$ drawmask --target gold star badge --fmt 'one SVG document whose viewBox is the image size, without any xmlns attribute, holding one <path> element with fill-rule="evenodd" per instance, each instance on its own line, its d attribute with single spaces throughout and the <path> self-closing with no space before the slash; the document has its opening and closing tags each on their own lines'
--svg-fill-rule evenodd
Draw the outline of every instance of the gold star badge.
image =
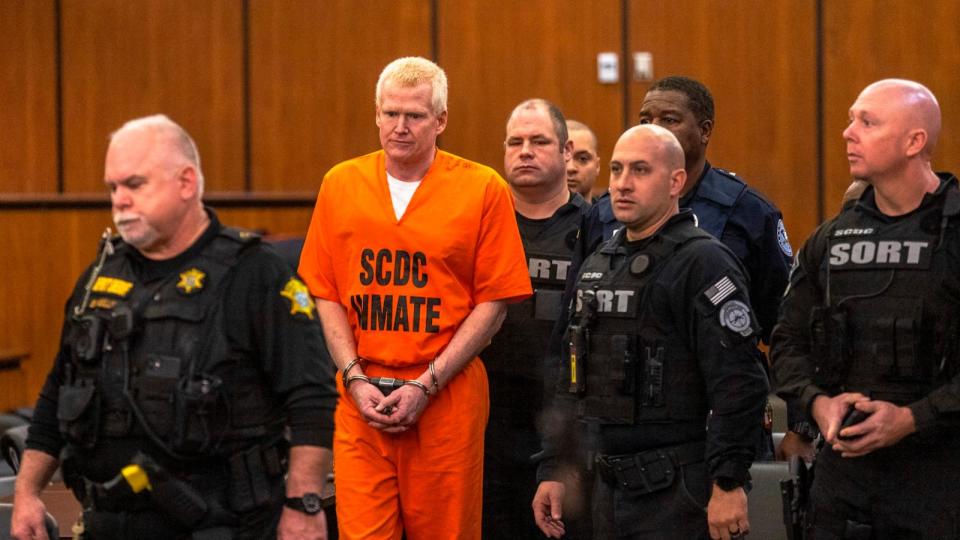
<svg viewBox="0 0 960 540">
<path fill-rule="evenodd" d="M 198 291 L 203 288 L 203 279 L 207 276 L 204 272 L 194 267 L 180 274 L 180 280 L 176 286 L 179 290 L 188 295 Z"/>
<path fill-rule="evenodd" d="M 290 300 L 291 304 L 291 315 L 298 313 L 302 313 L 312 320 L 314 319 L 315 304 L 305 284 L 296 278 L 291 277 L 280 294 Z"/>
</svg>

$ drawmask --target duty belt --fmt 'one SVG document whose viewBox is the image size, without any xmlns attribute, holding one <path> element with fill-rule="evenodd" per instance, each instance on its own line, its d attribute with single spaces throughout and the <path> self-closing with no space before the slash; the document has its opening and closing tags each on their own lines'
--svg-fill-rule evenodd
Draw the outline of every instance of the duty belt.
<svg viewBox="0 0 960 540">
<path fill-rule="evenodd" d="M 703 461 L 705 452 L 705 444 L 702 440 L 695 442 L 649 450 L 634 454 L 614 455 L 597 455 L 595 459 L 597 474 L 605 481 L 617 487 L 641 495 L 655 492 L 665 489 L 674 483 L 679 468 L 686 465 Z"/>
</svg>

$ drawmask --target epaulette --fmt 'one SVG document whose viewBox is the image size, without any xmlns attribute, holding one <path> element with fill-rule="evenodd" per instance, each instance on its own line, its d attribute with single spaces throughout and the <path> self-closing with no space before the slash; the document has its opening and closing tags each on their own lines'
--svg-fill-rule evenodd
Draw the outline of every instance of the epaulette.
<svg viewBox="0 0 960 540">
<path fill-rule="evenodd" d="M 241 243 L 247 244 L 250 243 L 259 242 L 262 238 L 260 234 L 250 230 L 236 227 L 230 227 L 222 226 L 219 234 L 226 237 Z"/>
</svg>

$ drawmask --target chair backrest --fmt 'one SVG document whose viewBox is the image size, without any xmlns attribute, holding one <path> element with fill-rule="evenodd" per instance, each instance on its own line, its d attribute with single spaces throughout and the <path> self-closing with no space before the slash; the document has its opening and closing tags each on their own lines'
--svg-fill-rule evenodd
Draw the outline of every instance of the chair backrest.
<svg viewBox="0 0 960 540">
<path fill-rule="evenodd" d="M 13 509 L 13 505 L 8 503 L 0 503 L 0 540 L 11 540 L 10 531 L 11 522 Z M 46 513 L 45 520 L 45 526 L 49 540 L 59 540 L 59 530 L 57 522 L 50 513 Z"/>
<path fill-rule="evenodd" d="M 19 468 L 20 459 L 25 448 L 28 428 L 28 425 L 22 425 L 5 430 L 0 438 L 0 453 L 2 453 L 4 459 L 14 473 L 18 472 Z"/>
<path fill-rule="evenodd" d="M 785 436 L 785 432 L 773 432 L 772 436 L 774 447 L 775 449 L 779 447 L 783 440 Z"/>
<path fill-rule="evenodd" d="M 773 432 L 784 432 L 788 429 L 787 414 L 787 407 L 785 401 L 773 394 L 769 394 L 768 399 L 773 409 Z"/>
<path fill-rule="evenodd" d="M 786 528 L 783 523 L 782 503 L 780 491 L 780 480 L 790 478 L 788 462 L 755 462 L 750 470 L 753 488 L 748 495 L 748 509 L 750 525 L 750 538 L 769 540 L 787 540 Z"/>
</svg>

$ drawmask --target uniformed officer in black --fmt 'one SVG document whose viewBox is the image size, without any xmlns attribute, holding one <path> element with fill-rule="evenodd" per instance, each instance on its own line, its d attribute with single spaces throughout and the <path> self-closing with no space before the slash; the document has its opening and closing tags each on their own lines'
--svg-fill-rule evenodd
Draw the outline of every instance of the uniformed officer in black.
<svg viewBox="0 0 960 540">
<path fill-rule="evenodd" d="M 41 492 L 62 459 L 64 479 L 84 505 L 84 539 L 135 539 L 326 538 L 326 522 L 318 501 L 329 468 L 335 395 L 331 368 L 310 294 L 285 263 L 252 234 L 221 225 L 215 213 L 201 204 L 203 178 L 195 143 L 181 127 L 163 115 L 130 120 L 110 137 L 104 176 L 120 238 L 104 237 L 96 262 L 81 276 L 67 305 L 60 351 L 39 397 L 16 486 L 12 533 L 18 539 L 45 538 Z M 290 430 L 289 449 L 283 435 L 285 424 Z"/>
<path fill-rule="evenodd" d="M 780 211 L 769 199 L 731 172 L 712 166 L 706 157 L 707 146 L 711 138 L 715 115 L 714 101 L 708 89 L 698 81 L 683 76 L 670 76 L 655 82 L 650 86 L 641 105 L 639 119 L 641 124 L 651 123 L 665 128 L 674 133 L 683 148 L 688 181 L 681 194 L 679 207 L 693 209 L 699 227 L 722 241 L 742 262 L 750 279 L 749 291 L 761 330 L 760 339 L 766 343 L 776 320 L 778 306 L 787 282 L 793 254 Z M 608 195 L 595 202 L 582 228 L 580 241 L 574 253 L 572 268 L 574 274 L 585 257 L 594 251 L 601 241 L 609 239 L 620 224 L 614 216 Z M 786 457 L 797 454 L 812 458 L 812 440 L 816 436 L 805 417 L 791 407 L 789 414 L 789 431 L 782 446 Z M 772 441 L 767 437 L 759 444 L 766 457 L 772 457 Z M 568 297 L 572 284 L 568 282 Z"/>
<path fill-rule="evenodd" d="M 485 438 L 483 539 L 542 538 L 528 507 L 536 489 L 536 465 L 532 458 L 541 448 L 535 419 L 543 407 L 546 380 L 556 381 L 557 373 L 547 377 L 545 351 L 550 333 L 560 311 L 560 300 L 578 227 L 589 206 L 580 195 L 567 189 L 564 163 L 570 159 L 572 146 L 563 114 L 555 104 L 539 99 L 521 102 L 512 112 L 506 126 L 504 170 L 513 195 L 517 220 L 535 294 L 526 301 L 510 305 L 501 329 L 481 355 L 488 372 L 491 408 Z"/>
<path fill-rule="evenodd" d="M 925 86 L 906 80 L 884 80 L 869 85 L 850 108 L 850 123 L 844 132 L 851 175 L 870 184 L 861 196 L 847 204 L 838 216 L 822 225 L 800 250 L 772 342 L 772 364 L 778 395 L 796 399 L 810 410 L 827 443 L 817 455 L 809 516 L 814 539 L 960 539 L 960 460 L 960 379 L 957 375 L 960 346 L 960 195 L 954 175 L 932 171 L 931 160 L 940 130 L 940 110 L 935 97 Z"/>
<path fill-rule="evenodd" d="M 577 276 L 575 310 L 564 337 L 565 385 L 556 396 L 575 416 L 599 426 L 593 501 L 593 530 L 596 538 L 665 539 L 728 538 L 749 531 L 745 487 L 756 448 L 754 433 L 760 421 L 768 389 L 765 373 L 754 352 L 758 325 L 751 309 L 743 267 L 726 246 L 695 226 L 693 213 L 677 209 L 685 178 L 683 151 L 674 134 L 656 125 L 631 127 L 619 140 L 612 154 L 610 188 L 613 211 L 624 227 L 585 261 Z M 566 489 L 556 443 L 545 439 L 545 451 L 550 457 L 540 467 L 541 482 L 533 503 L 536 521 L 546 535 L 557 538 L 564 534 L 562 505 Z"/>
</svg>

